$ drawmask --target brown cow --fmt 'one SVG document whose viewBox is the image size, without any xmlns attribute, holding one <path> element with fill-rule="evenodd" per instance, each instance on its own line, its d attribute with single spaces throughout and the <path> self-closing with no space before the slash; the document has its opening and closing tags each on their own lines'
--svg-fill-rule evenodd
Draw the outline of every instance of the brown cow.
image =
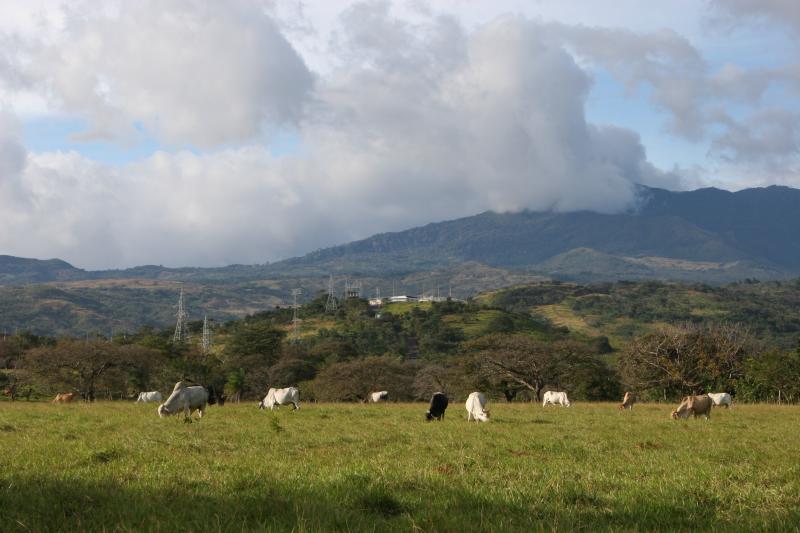
<svg viewBox="0 0 800 533">
<path fill-rule="evenodd" d="M 636 395 L 630 392 L 625 392 L 623 402 L 619 405 L 619 409 L 632 409 L 633 405 L 635 404 L 637 400 Z"/>
<path fill-rule="evenodd" d="M 53 403 L 70 403 L 74 399 L 75 393 L 58 393 L 52 402 Z"/>
<path fill-rule="evenodd" d="M 695 418 L 698 416 L 704 416 L 707 421 L 709 419 L 711 410 L 713 403 L 710 397 L 704 394 L 705 395 L 693 396 L 689 396 L 685 397 L 677 409 L 673 410 L 671 416 L 674 419 L 686 419 L 691 415 Z"/>
</svg>

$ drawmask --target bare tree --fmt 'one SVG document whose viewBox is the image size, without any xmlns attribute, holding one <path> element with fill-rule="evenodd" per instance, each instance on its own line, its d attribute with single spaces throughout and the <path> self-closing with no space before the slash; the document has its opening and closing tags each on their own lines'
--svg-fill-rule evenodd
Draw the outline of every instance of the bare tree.
<svg viewBox="0 0 800 533">
<path fill-rule="evenodd" d="M 753 351 L 753 343 L 747 330 L 739 325 L 701 325 L 686 324 L 662 329 L 634 338 L 618 363 L 626 383 L 641 390 L 656 389 L 681 393 L 698 393 L 710 388 L 731 389 L 744 374 L 743 365 L 746 356 Z"/>
<path fill-rule="evenodd" d="M 389 356 L 374 356 L 331 364 L 320 372 L 314 381 L 314 389 L 319 399 L 329 401 L 366 401 L 370 392 L 378 390 L 385 390 L 389 391 L 390 398 L 401 399 L 410 399 L 409 392 L 416 370 L 416 366 Z"/>
<path fill-rule="evenodd" d="M 135 350 L 102 340 L 81 341 L 73 340 L 62 340 L 54 346 L 34 349 L 26 353 L 23 359 L 24 368 L 33 373 L 39 381 L 54 387 L 68 388 L 80 393 L 86 401 L 94 401 L 98 389 L 102 387 L 108 388 L 114 382 L 117 386 L 126 379 L 121 373 L 131 367 L 134 351 L 147 350 L 141 347 Z"/>
</svg>

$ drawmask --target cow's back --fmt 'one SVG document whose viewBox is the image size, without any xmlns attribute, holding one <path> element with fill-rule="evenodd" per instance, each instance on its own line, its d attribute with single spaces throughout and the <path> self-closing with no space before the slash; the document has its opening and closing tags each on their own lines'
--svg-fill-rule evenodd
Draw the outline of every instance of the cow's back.
<svg viewBox="0 0 800 533">
<path fill-rule="evenodd" d="M 486 399 L 484 394 L 480 392 L 473 392 L 467 397 L 466 409 L 472 413 L 484 411 L 486 403 Z"/>
<path fill-rule="evenodd" d="M 692 396 L 689 402 L 689 406 L 695 416 L 710 416 L 711 408 L 714 402 L 709 395 L 701 395 L 699 396 Z"/>
</svg>

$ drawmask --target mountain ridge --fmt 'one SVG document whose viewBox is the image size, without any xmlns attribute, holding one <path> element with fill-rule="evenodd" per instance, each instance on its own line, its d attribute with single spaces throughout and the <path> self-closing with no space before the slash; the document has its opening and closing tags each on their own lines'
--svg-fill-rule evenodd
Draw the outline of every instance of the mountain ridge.
<svg viewBox="0 0 800 533">
<path fill-rule="evenodd" d="M 732 192 L 714 188 L 678 192 L 639 186 L 640 200 L 634 210 L 613 215 L 589 211 L 500 213 L 489 211 L 462 218 L 432 223 L 400 231 L 379 233 L 362 239 L 313 251 L 308 254 L 261 265 L 233 265 L 211 268 L 188 267 L 176 268 L 148 265 L 116 270 L 87 271 L 57 259 L 39 260 L 0 256 L 0 285 L 98 279 L 150 279 L 220 283 L 251 281 L 259 279 L 337 275 L 390 277 L 453 267 L 461 263 L 473 262 L 496 268 L 540 274 L 552 273 L 555 257 L 563 265 L 566 258 L 591 266 L 586 250 L 593 250 L 609 260 L 602 264 L 616 264 L 625 268 L 604 270 L 598 265 L 587 271 L 569 267 L 568 279 L 601 280 L 623 279 L 627 273 L 637 276 L 689 280 L 692 272 L 706 272 L 697 281 L 725 282 L 735 280 L 731 276 L 751 277 L 758 275 L 774 280 L 800 275 L 800 190 L 778 185 Z M 632 271 L 630 267 L 643 257 L 659 258 L 658 266 Z M 726 269 L 719 267 L 719 279 L 715 280 L 708 270 L 690 262 L 730 266 Z"/>
</svg>

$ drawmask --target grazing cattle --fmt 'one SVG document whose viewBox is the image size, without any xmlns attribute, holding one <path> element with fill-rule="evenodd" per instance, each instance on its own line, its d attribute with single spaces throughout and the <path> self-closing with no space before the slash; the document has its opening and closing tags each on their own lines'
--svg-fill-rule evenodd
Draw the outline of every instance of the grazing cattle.
<svg viewBox="0 0 800 533">
<path fill-rule="evenodd" d="M 184 382 L 178 382 L 175 386 L 172 393 L 166 401 L 157 408 L 158 416 L 164 419 L 165 416 L 174 415 L 183 410 L 185 419 L 190 419 L 191 412 L 197 410 L 201 419 L 208 404 L 208 392 L 206 388 L 202 386 L 186 386 Z"/>
<path fill-rule="evenodd" d="M 265 397 L 259 404 L 259 409 L 269 408 L 271 411 L 276 406 L 292 404 L 293 406 L 293 411 L 299 409 L 299 390 L 294 387 L 290 387 L 280 389 L 270 388 Z"/>
<path fill-rule="evenodd" d="M 388 391 L 380 391 L 376 392 L 372 392 L 369 396 L 369 400 L 373 403 L 376 403 L 382 401 L 386 401 L 388 398 Z"/>
<path fill-rule="evenodd" d="M 163 402 L 163 397 L 159 391 L 153 391 L 149 392 L 140 392 L 136 400 L 136 403 L 159 402 Z"/>
<path fill-rule="evenodd" d="M 694 417 L 701 416 L 708 420 L 710 416 L 711 408 L 713 403 L 711 399 L 708 395 L 701 395 L 697 396 L 686 396 L 676 410 L 672 410 L 671 417 L 674 419 L 687 419 L 690 415 Z"/>
<path fill-rule="evenodd" d="M 626 391 L 623 400 L 623 402 L 619 405 L 619 409 L 632 409 L 633 405 L 636 403 L 637 399 L 635 394 Z"/>
<path fill-rule="evenodd" d="M 724 393 L 708 393 L 707 396 L 711 399 L 714 406 L 720 406 L 724 405 L 727 409 L 732 406 L 732 398 L 730 394 L 722 392 Z"/>
<path fill-rule="evenodd" d="M 466 403 L 466 409 L 468 413 L 467 421 L 473 420 L 483 422 L 488 422 L 490 414 L 486 408 L 487 402 L 485 395 L 480 392 L 472 392 L 468 397 Z"/>
<path fill-rule="evenodd" d="M 566 392 L 560 392 L 548 391 L 544 393 L 544 397 L 542 406 L 544 407 L 549 404 L 560 405 L 566 407 L 570 407 L 571 405 Z"/>
<path fill-rule="evenodd" d="M 441 392 L 435 392 L 430 401 L 429 409 L 426 413 L 426 421 L 437 420 L 443 420 L 445 412 L 449 402 L 447 396 Z"/>
<path fill-rule="evenodd" d="M 72 402 L 75 396 L 75 393 L 72 392 L 68 393 L 58 393 L 51 403 L 68 403 Z"/>
</svg>

